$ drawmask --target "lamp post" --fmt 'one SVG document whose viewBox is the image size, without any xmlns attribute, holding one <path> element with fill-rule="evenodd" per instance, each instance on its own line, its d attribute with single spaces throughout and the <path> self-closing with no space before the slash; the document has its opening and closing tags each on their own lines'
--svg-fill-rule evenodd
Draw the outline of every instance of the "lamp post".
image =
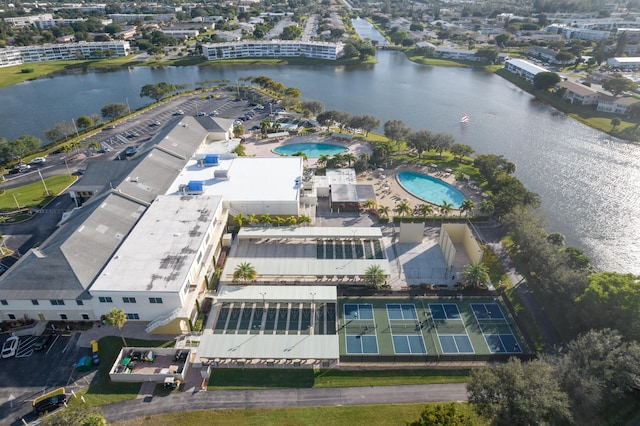
<svg viewBox="0 0 640 426">
<path fill-rule="evenodd" d="M 266 292 L 262 292 L 258 293 L 262 296 L 263 302 L 263 306 L 267 305 L 266 304 L 265 300 Z"/>
<path fill-rule="evenodd" d="M 50 194 L 47 187 L 42 175 L 39 169 L 38 172 L 38 173 L 43 185 L 47 196 L 51 195 Z"/>
</svg>

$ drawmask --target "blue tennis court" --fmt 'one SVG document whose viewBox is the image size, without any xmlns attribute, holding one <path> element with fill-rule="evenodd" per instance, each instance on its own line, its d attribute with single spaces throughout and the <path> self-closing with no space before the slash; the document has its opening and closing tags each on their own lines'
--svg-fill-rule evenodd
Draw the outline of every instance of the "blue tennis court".
<svg viewBox="0 0 640 426">
<path fill-rule="evenodd" d="M 371 336 L 367 335 L 346 335 L 346 354 L 378 354 L 378 349 L 377 338 L 375 335 Z"/>
<path fill-rule="evenodd" d="M 387 304 L 386 307 L 389 320 L 417 320 L 418 318 L 417 312 L 416 308 L 414 304 Z"/>
<path fill-rule="evenodd" d="M 461 318 L 460 312 L 456 304 L 428 304 L 429 308 L 431 312 L 432 317 L 434 320 L 457 319 Z"/>
<path fill-rule="evenodd" d="M 506 319 L 498 303 L 481 304 L 477 304 L 471 303 L 470 306 L 472 309 L 477 320 L 486 319 Z"/>
<path fill-rule="evenodd" d="M 513 334 L 485 334 L 484 337 L 487 343 L 490 352 L 495 353 L 522 353 L 522 349 L 518 343 L 517 340 Z"/>
<path fill-rule="evenodd" d="M 466 335 L 440 335 L 438 336 L 443 354 L 471 354 L 475 353 L 474 349 L 468 336 Z"/>
<path fill-rule="evenodd" d="M 373 309 L 372 304 L 344 304 L 344 316 L 345 320 L 359 320 L 357 319 L 366 320 L 374 320 Z"/>
<path fill-rule="evenodd" d="M 392 335 L 394 350 L 395 354 L 427 354 L 427 352 L 423 337 L 420 335 Z"/>
</svg>

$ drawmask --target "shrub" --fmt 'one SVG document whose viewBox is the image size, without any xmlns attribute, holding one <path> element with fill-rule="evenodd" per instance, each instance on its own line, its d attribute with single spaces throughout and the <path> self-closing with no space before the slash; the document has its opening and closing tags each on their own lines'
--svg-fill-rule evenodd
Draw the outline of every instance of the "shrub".
<svg viewBox="0 0 640 426">
<path fill-rule="evenodd" d="M 21 73 L 33 73 L 35 71 L 34 68 L 23 68 L 22 70 L 21 68 Z"/>
</svg>

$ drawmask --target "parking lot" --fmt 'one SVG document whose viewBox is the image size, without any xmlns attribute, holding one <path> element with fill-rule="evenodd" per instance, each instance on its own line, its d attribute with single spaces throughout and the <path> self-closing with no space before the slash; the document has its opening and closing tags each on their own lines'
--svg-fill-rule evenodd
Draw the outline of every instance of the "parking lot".
<svg viewBox="0 0 640 426">
<path fill-rule="evenodd" d="M 100 143 L 100 153 L 114 152 L 117 156 L 128 146 L 136 145 L 141 148 L 163 129 L 165 125 L 179 119 L 184 115 L 196 116 L 201 115 L 208 115 L 237 120 L 253 111 L 252 116 L 247 120 L 239 121 L 244 127 L 246 131 L 259 126 L 261 121 L 269 117 L 270 108 L 266 106 L 251 105 L 250 101 L 244 100 L 236 101 L 235 94 L 227 91 L 221 91 L 208 95 L 200 95 L 181 98 L 136 115 L 118 124 L 113 128 L 105 129 L 101 132 L 86 139 L 85 141 L 94 140 Z M 251 92 L 256 96 L 263 96 L 257 92 Z M 88 147 L 86 153 L 91 153 Z"/>
<path fill-rule="evenodd" d="M 35 345 L 38 340 L 37 336 L 21 336 L 15 357 L 0 359 L 0 425 L 22 425 L 21 417 L 28 422 L 35 420 L 35 416 L 32 412 L 31 402 L 37 397 L 56 388 L 65 387 L 68 391 L 80 388 L 81 384 L 86 386 L 86 377 L 82 378 L 75 373 L 74 366 L 82 355 L 89 355 L 83 352 L 89 349 L 78 349 L 76 343 L 80 334 L 76 332 L 57 331 L 49 346 L 38 351 L 35 350 Z M 1 344 L 8 338 L 9 334 L 4 334 L 0 339 Z"/>
</svg>

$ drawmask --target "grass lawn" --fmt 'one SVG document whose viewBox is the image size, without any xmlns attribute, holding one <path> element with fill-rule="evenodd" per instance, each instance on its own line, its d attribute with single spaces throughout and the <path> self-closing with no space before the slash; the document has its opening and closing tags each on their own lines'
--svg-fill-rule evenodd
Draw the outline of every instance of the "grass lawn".
<svg viewBox="0 0 640 426">
<path fill-rule="evenodd" d="M 80 392 L 78 396 L 83 395 L 88 406 L 95 406 L 113 403 L 136 398 L 142 383 L 116 383 L 111 381 L 109 377 L 109 371 L 119 353 L 123 346 L 122 338 L 118 336 L 108 336 L 99 340 L 99 351 L 100 363 L 97 380 L 89 386 L 86 391 Z M 176 342 L 172 341 L 153 341 L 134 339 L 126 339 L 127 346 L 158 347 L 171 347 Z M 78 398 L 72 398 L 70 404 L 82 404 Z"/>
<path fill-rule="evenodd" d="M 394 404 L 384 405 L 298 408 L 276 409 L 219 410 L 172 413 L 115 423 L 114 426 L 176 426 L 202 424 L 229 425 L 277 425 L 281 426 L 294 425 L 315 425 L 324 424 L 333 426 L 380 425 L 404 425 L 410 421 L 417 420 L 427 404 L 419 403 L 417 404 Z M 479 426 L 488 425 L 488 422 L 479 419 L 468 404 L 460 404 L 461 411 L 465 412 L 470 415 L 473 420 L 473 424 Z"/>
<path fill-rule="evenodd" d="M 0 193 L 0 211 L 12 211 L 18 208 L 16 202 L 22 207 L 32 207 L 43 206 L 57 196 L 71 184 L 76 181 L 77 177 L 64 174 L 43 179 L 50 195 L 46 194 L 42 181 L 37 181 L 27 185 L 15 188 L 9 189 Z"/>
<path fill-rule="evenodd" d="M 465 369 L 453 370 L 376 370 L 372 371 L 348 370 L 323 370 L 317 373 L 310 369 L 254 369 L 249 370 L 237 369 L 227 369 L 223 370 L 215 370 L 212 374 L 208 386 L 209 390 L 257 389 L 270 388 L 323 388 L 361 386 L 378 386 L 401 385 L 445 383 L 463 383 L 468 380 L 469 370 Z"/>
</svg>

